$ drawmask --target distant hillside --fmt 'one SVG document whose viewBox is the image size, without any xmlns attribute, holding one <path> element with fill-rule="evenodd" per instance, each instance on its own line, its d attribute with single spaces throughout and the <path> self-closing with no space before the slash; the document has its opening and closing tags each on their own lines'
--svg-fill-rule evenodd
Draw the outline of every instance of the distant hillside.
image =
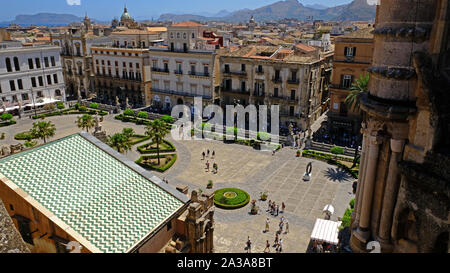
<svg viewBox="0 0 450 273">
<path fill-rule="evenodd" d="M 78 17 L 74 15 L 70 14 L 66 14 L 44 13 L 39 13 L 34 15 L 17 15 L 15 20 L 7 22 L 1 22 L 0 25 L 4 25 L 15 24 L 25 26 L 33 25 L 52 26 L 64 26 L 76 22 L 81 22 L 83 19 L 83 17 Z M 97 23 L 103 23 L 99 21 L 98 22 L 94 19 L 90 19 Z"/>
<path fill-rule="evenodd" d="M 209 17 L 194 15 L 187 15 L 164 14 L 160 16 L 159 20 L 164 21 L 173 21 L 177 22 L 189 20 L 202 21 L 209 21 L 214 20 L 230 22 L 247 22 L 252 15 L 256 21 L 265 21 L 278 20 L 288 18 L 293 18 L 303 20 L 310 18 L 326 20 L 336 20 L 340 21 L 345 20 L 359 21 L 366 20 L 374 20 L 376 13 L 376 6 L 371 6 L 367 4 L 366 0 L 355 0 L 349 4 L 328 8 L 315 8 L 304 6 L 296 0 L 287 0 L 285 1 L 281 1 L 265 6 L 253 10 L 247 9 L 235 11 L 228 15 L 223 17 Z"/>
</svg>

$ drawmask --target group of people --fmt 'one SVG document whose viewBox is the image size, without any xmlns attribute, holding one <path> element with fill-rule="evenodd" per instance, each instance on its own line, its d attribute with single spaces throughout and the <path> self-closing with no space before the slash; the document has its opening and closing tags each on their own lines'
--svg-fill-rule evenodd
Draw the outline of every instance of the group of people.
<svg viewBox="0 0 450 273">
<path fill-rule="evenodd" d="M 211 160 L 214 160 L 212 167 L 212 172 L 215 174 L 219 173 L 218 172 L 218 165 L 215 161 L 215 155 L 216 155 L 214 150 L 211 152 L 208 148 L 206 152 L 204 150 L 202 153 L 202 160 L 204 161 L 205 159 L 210 157 L 210 153 L 211 155 Z M 206 168 L 206 172 L 209 172 L 210 170 L 211 165 L 208 159 L 207 159 L 205 164 Z"/>
<path fill-rule="evenodd" d="M 280 212 L 280 207 L 276 203 L 269 200 L 268 204 L 268 208 L 267 212 L 274 216 L 278 216 Z M 285 208 L 285 205 L 283 201 L 281 207 L 281 212 L 284 212 Z"/>
</svg>

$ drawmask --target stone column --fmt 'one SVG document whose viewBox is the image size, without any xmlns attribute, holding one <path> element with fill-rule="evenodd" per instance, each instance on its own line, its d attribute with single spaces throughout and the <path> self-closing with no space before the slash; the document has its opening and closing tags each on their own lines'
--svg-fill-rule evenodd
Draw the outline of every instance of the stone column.
<svg viewBox="0 0 450 273">
<path fill-rule="evenodd" d="M 364 186 L 361 197 L 362 197 L 360 211 L 359 227 L 355 235 L 361 242 L 366 243 L 370 236 L 370 228 L 369 230 L 370 222 L 371 209 L 372 207 L 373 193 L 376 177 L 377 163 L 379 155 L 379 146 L 382 142 L 381 139 L 375 136 L 371 136 L 370 139 L 369 149 L 369 153 L 367 157 L 367 163 L 366 172 L 364 176 Z"/>
<path fill-rule="evenodd" d="M 355 217 L 352 228 L 358 228 L 360 216 L 362 199 L 362 194 L 364 186 L 364 177 L 366 172 L 367 162 L 368 149 L 369 139 L 368 132 L 366 128 L 366 125 L 363 125 L 363 129 L 362 127 L 361 132 L 363 134 L 363 138 L 361 155 L 360 160 L 360 169 L 358 181 L 357 185 L 357 189 L 355 197 L 355 206 L 354 213 Z"/>
<path fill-rule="evenodd" d="M 389 166 L 389 171 L 386 183 L 382 208 L 379 231 L 377 240 L 383 245 L 381 246 L 388 250 L 390 247 L 390 236 L 392 223 L 392 219 L 396 197 L 397 195 L 400 183 L 398 164 L 398 162 L 401 158 L 401 154 L 403 150 L 405 141 L 401 140 L 391 139 L 390 143 L 392 151 Z"/>
</svg>

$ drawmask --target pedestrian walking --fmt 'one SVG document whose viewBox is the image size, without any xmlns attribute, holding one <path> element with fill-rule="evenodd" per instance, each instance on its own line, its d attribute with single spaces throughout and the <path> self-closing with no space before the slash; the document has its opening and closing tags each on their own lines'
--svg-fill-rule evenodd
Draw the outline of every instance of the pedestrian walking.
<svg viewBox="0 0 450 273">
<path fill-rule="evenodd" d="M 289 233 L 289 224 L 287 220 L 286 221 L 286 225 L 285 234 Z"/>
<path fill-rule="evenodd" d="M 212 155 L 212 159 L 216 158 L 215 157 L 215 151 L 213 149 Z"/>
<path fill-rule="evenodd" d="M 266 248 L 264 249 L 264 253 L 270 252 L 270 244 L 268 240 L 266 240 Z"/>
<path fill-rule="evenodd" d="M 217 168 L 218 170 L 217 163 L 214 162 L 213 166 L 213 170 L 214 174 L 217 174 Z"/>
<path fill-rule="evenodd" d="M 268 217 L 266 220 L 265 228 L 265 232 L 269 232 L 269 224 L 270 222 Z"/>
<path fill-rule="evenodd" d="M 279 207 L 280 206 L 276 205 L 276 216 L 280 215 L 279 214 Z"/>
<path fill-rule="evenodd" d="M 274 243 L 277 244 L 278 244 L 279 239 L 278 234 L 279 233 L 276 233 Z"/>
<path fill-rule="evenodd" d="M 281 253 L 282 251 L 283 240 L 281 239 L 280 238 L 278 245 L 278 252 Z"/>
<path fill-rule="evenodd" d="M 272 201 L 270 199 L 268 203 L 268 208 L 267 212 L 270 212 L 271 210 L 272 205 Z"/>
<path fill-rule="evenodd" d="M 207 156 L 208 158 L 210 154 L 210 150 L 208 148 L 207 152 Z"/>
<path fill-rule="evenodd" d="M 203 150 L 202 155 L 203 159 L 201 160 L 205 160 L 205 152 Z"/>
<path fill-rule="evenodd" d="M 246 245 L 247 243 L 247 253 L 251 253 L 251 241 L 249 235 L 248 238 Z"/>
<path fill-rule="evenodd" d="M 286 203 L 282 202 L 282 213 L 284 213 L 285 209 L 285 204 Z"/>
<path fill-rule="evenodd" d="M 210 164 L 208 160 L 206 163 L 206 168 L 208 173 L 209 171 Z"/>
</svg>

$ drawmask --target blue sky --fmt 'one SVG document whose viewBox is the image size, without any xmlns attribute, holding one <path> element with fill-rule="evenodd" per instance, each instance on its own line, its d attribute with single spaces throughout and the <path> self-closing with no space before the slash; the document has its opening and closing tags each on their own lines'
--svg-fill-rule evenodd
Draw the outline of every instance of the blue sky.
<svg viewBox="0 0 450 273">
<path fill-rule="evenodd" d="M 277 2 L 277 0 L 187 0 L 167 0 L 163 1 L 159 0 L 0 0 L 1 9 L 0 10 L 0 21 L 6 21 L 14 19 L 17 14 L 35 14 L 41 12 L 62 13 L 66 13 L 83 16 L 86 11 L 91 18 L 95 18 L 99 20 L 110 20 L 115 17 L 120 17 L 125 3 L 131 15 L 139 20 L 146 19 L 151 19 L 151 17 L 156 17 L 163 13 L 200 13 L 204 12 L 215 13 L 223 9 L 233 11 L 245 8 L 254 9 L 272 3 Z M 303 4 L 322 4 L 328 6 L 334 6 L 351 2 L 351 0 L 299 0 Z"/>
</svg>

